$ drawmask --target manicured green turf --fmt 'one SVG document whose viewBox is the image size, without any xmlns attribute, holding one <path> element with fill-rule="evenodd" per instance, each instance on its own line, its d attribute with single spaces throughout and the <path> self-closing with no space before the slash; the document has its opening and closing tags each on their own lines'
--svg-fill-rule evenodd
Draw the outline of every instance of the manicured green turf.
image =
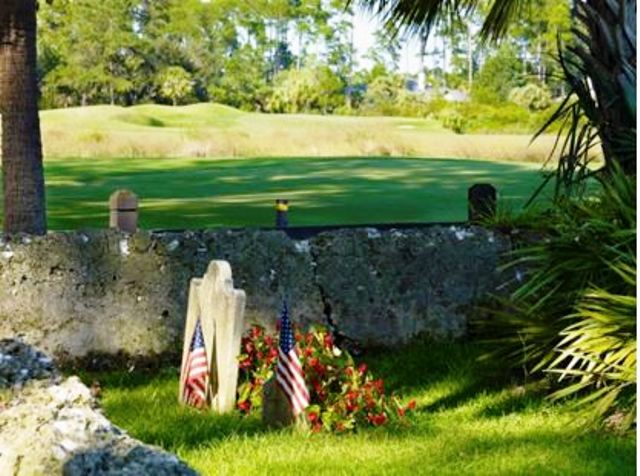
<svg viewBox="0 0 640 476">
<path fill-rule="evenodd" d="M 108 197 L 117 188 L 130 188 L 141 197 L 140 221 L 143 228 L 152 229 L 165 228 L 178 229 L 226 226 L 272 226 L 274 218 L 273 204 L 276 198 L 291 199 L 290 223 L 294 225 L 353 224 L 392 222 L 454 221 L 466 220 L 466 197 L 468 187 L 474 183 L 490 182 L 496 185 L 501 199 L 517 207 L 527 199 L 540 181 L 538 165 L 455 159 L 381 158 L 307 158 L 188 159 L 97 159 L 57 159 L 46 161 L 47 199 L 50 229 L 105 228 L 108 223 Z"/>
<path fill-rule="evenodd" d="M 297 434 L 290 431 L 270 431 L 263 427 L 258 417 L 218 416 L 180 407 L 177 403 L 177 369 L 167 369 L 153 376 L 137 373 L 121 373 L 85 375 L 86 380 L 100 379 L 103 390 L 102 403 L 108 416 L 136 437 L 175 452 L 204 475 L 395 474 L 492 475 L 532 474 L 583 475 L 635 475 L 635 437 L 586 430 L 580 426 L 581 414 L 567 405 L 552 405 L 530 386 L 499 385 L 491 373 L 476 364 L 477 349 L 467 344 L 416 344 L 397 352 L 364 357 L 373 373 L 384 378 L 388 389 L 400 392 L 405 400 L 414 398 L 418 401 L 417 413 L 409 426 L 365 430 L 353 435 Z"/>
</svg>

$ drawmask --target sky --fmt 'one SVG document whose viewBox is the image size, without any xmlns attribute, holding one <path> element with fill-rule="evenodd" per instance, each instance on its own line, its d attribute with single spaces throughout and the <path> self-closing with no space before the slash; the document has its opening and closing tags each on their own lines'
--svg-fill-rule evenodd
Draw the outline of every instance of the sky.
<svg viewBox="0 0 640 476">
<path fill-rule="evenodd" d="M 365 53 L 373 46 L 375 31 L 381 27 L 381 22 L 376 18 L 367 12 L 361 10 L 356 13 L 354 20 L 354 45 L 356 49 L 360 66 L 371 67 L 370 61 L 364 58 Z M 417 73 L 419 69 L 419 60 L 418 56 L 419 50 L 419 42 L 414 38 L 401 41 L 402 46 L 401 59 L 399 63 L 399 68 L 401 72 L 413 74 Z"/>
</svg>

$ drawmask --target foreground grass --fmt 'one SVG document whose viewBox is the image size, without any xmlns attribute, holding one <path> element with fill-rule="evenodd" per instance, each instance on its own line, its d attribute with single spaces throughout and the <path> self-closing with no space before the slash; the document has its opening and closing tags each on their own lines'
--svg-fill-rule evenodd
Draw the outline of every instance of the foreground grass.
<svg viewBox="0 0 640 476">
<path fill-rule="evenodd" d="M 205 103 L 178 107 L 155 105 L 142 105 L 125 108 L 117 106 L 97 106 L 41 111 L 44 153 L 48 157 L 239 157 L 257 156 L 270 157 L 295 156 L 408 156 L 474 158 L 541 162 L 549 155 L 554 139 L 552 135 L 544 136 L 530 145 L 531 134 L 475 134 L 457 135 L 441 127 L 438 121 L 431 119 L 387 117 L 360 117 L 247 113 L 225 106 Z"/>
<path fill-rule="evenodd" d="M 200 413 L 177 405 L 177 369 L 167 369 L 153 376 L 139 373 L 88 374 L 83 377 L 88 381 L 98 378 L 103 386 L 102 404 L 109 417 L 136 437 L 175 452 L 203 474 L 239 475 L 270 474 L 433 474 L 455 475 L 502 474 L 614 475 L 635 474 L 635 438 L 616 436 L 602 432 L 586 432 L 579 424 L 582 416 L 567 405 L 553 405 L 527 387 L 502 386 L 491 382 L 490 373 L 475 364 L 477 350 L 472 345 L 452 344 L 417 344 L 399 352 L 370 356 L 365 359 L 374 372 L 385 379 L 388 388 L 401 393 L 405 399 L 415 398 L 418 403 L 416 415 L 409 426 L 366 430 L 353 435 L 304 435 L 286 431 L 267 431 L 256 417 L 244 418 L 237 415 L 219 416 Z"/>
<path fill-rule="evenodd" d="M 131 188 L 141 197 L 140 223 L 143 228 L 202 228 L 222 226 L 272 226 L 274 218 L 273 204 L 276 198 L 289 198 L 292 203 L 290 219 L 292 225 L 354 224 L 438 221 L 463 221 L 467 215 L 467 189 L 471 184 L 488 181 L 498 187 L 501 200 L 517 208 L 527 199 L 542 179 L 537 165 L 468 160 L 388 158 L 308 158 L 204 159 L 111 159 L 107 158 L 81 159 L 58 159 L 46 162 L 47 199 L 49 228 L 56 229 L 105 228 L 108 222 L 108 197 L 117 188 Z"/>
</svg>

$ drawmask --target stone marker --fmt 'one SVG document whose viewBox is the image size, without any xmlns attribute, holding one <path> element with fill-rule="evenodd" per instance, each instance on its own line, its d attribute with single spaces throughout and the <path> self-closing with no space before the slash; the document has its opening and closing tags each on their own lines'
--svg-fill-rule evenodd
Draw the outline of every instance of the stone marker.
<svg viewBox="0 0 640 476">
<path fill-rule="evenodd" d="M 210 372 L 208 393 L 211 397 L 211 409 L 219 413 L 223 413 L 233 410 L 235 405 L 238 374 L 238 366 L 237 357 L 240 352 L 240 343 L 244 325 L 244 314 L 246 297 L 244 291 L 234 289 L 231 268 L 227 261 L 215 260 L 210 262 L 204 277 L 191 279 L 183 348 L 182 367 L 185 364 L 198 316 L 200 318 Z M 183 383 L 181 378 L 178 400 L 182 401 Z"/>
<path fill-rule="evenodd" d="M 296 419 L 293 414 L 291 406 L 286 395 L 278 383 L 275 376 L 265 382 L 263 387 L 262 416 L 262 421 L 267 427 L 274 428 L 281 428 L 294 425 L 298 429 L 307 429 L 308 427 L 303 411 Z"/>
<path fill-rule="evenodd" d="M 276 199 L 275 207 L 276 211 L 276 221 L 275 225 L 277 229 L 287 228 L 289 224 L 288 222 L 288 218 L 289 200 L 285 199 Z"/>
<path fill-rule="evenodd" d="M 285 394 L 277 382 L 275 376 L 264 383 L 263 391 L 263 401 L 262 418 L 265 425 L 272 428 L 280 428 L 290 426 L 295 420 L 291 407 Z"/>
<path fill-rule="evenodd" d="M 491 217 L 495 214 L 496 210 L 497 194 L 496 189 L 490 184 L 475 184 L 468 189 L 468 220 L 472 223 L 477 223 L 483 219 Z"/>
<path fill-rule="evenodd" d="M 110 197 L 109 203 L 110 213 L 110 218 L 109 227 L 130 233 L 136 233 L 138 226 L 138 197 L 131 191 L 125 189 L 121 189 L 114 192 Z"/>
</svg>

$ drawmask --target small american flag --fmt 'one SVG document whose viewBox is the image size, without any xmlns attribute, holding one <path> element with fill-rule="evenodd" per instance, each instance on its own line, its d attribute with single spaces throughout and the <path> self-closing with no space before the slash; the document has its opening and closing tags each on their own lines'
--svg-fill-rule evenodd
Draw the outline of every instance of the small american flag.
<svg viewBox="0 0 640 476">
<path fill-rule="evenodd" d="M 206 404 L 209 375 L 208 364 L 202 329 L 199 317 L 196 323 L 194 334 L 191 342 L 188 356 L 182 370 L 183 388 L 183 402 L 196 407 L 202 407 Z"/>
<path fill-rule="evenodd" d="M 280 341 L 278 361 L 276 372 L 276 379 L 280 386 L 287 396 L 291 406 L 294 416 L 298 416 L 309 404 L 309 393 L 304 381 L 304 374 L 296 351 L 294 338 L 286 301 L 284 301 L 280 322 L 281 327 L 280 332 Z"/>
</svg>

